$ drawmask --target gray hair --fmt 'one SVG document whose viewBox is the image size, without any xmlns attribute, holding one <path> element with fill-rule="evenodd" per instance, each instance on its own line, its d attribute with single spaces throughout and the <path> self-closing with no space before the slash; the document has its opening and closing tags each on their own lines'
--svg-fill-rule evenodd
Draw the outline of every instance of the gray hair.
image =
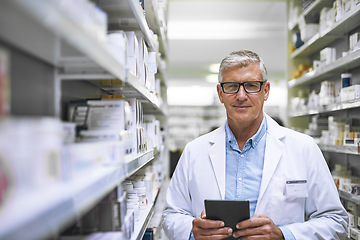
<svg viewBox="0 0 360 240">
<path fill-rule="evenodd" d="M 258 63 L 261 71 L 263 82 L 267 81 L 267 71 L 264 63 L 262 59 L 255 53 L 251 51 L 247 50 L 242 50 L 240 51 L 236 51 L 232 52 L 222 60 L 219 70 L 218 79 L 218 80 L 220 84 L 223 80 L 223 72 L 228 69 L 236 66 L 240 68 L 246 67 L 253 63 Z"/>
</svg>

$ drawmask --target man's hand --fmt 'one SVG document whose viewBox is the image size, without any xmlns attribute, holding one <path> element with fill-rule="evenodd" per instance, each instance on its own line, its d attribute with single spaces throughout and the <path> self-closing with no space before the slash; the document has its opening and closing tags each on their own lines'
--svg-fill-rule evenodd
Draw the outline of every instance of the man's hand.
<svg viewBox="0 0 360 240">
<path fill-rule="evenodd" d="M 224 227 L 224 222 L 219 220 L 212 220 L 206 219 L 205 211 L 202 211 L 201 215 L 195 218 L 192 223 L 193 223 L 193 227 L 192 229 L 193 235 L 196 240 L 207 239 L 216 240 L 225 238 L 231 236 L 232 232 L 232 229 L 228 227 Z"/>
<path fill-rule="evenodd" d="M 233 235 L 234 238 L 238 238 L 241 237 L 241 240 L 262 239 L 266 239 L 277 240 L 284 239 L 282 232 L 272 221 L 269 217 L 262 215 L 254 215 L 252 218 L 238 223 L 236 227 L 238 230 L 235 231 Z"/>
</svg>

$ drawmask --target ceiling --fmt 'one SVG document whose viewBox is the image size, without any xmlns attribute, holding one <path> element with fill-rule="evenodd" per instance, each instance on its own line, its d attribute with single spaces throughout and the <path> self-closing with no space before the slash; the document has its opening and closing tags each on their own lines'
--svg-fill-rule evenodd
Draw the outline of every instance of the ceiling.
<svg viewBox="0 0 360 240">
<path fill-rule="evenodd" d="M 210 73 L 209 68 L 211 64 L 219 63 L 226 55 L 235 50 L 246 49 L 257 52 L 263 59 L 267 67 L 270 81 L 273 78 L 284 78 L 286 66 L 286 53 L 287 49 L 286 32 L 286 1 L 276 1 L 210 0 L 169 0 L 168 11 L 168 65 L 167 69 L 168 75 L 168 83 L 170 86 L 183 85 L 198 85 L 215 84 L 205 80 Z"/>
</svg>

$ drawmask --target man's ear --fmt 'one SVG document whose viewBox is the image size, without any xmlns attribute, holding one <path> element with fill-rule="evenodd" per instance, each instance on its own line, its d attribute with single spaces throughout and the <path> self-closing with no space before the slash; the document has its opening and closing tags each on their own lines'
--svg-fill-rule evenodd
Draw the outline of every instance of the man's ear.
<svg viewBox="0 0 360 240">
<path fill-rule="evenodd" d="M 264 101 L 266 101 L 268 99 L 270 90 L 270 81 L 269 83 L 268 81 L 264 83 Z"/>
<path fill-rule="evenodd" d="M 219 85 L 221 84 L 217 84 L 217 91 L 220 102 L 223 103 L 222 90 L 221 86 Z"/>
</svg>

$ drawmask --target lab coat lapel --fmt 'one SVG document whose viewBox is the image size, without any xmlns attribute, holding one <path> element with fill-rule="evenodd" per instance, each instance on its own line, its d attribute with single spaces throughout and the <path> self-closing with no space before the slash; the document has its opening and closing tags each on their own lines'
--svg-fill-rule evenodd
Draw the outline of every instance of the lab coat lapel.
<svg viewBox="0 0 360 240">
<path fill-rule="evenodd" d="M 214 131 L 213 138 L 209 142 L 213 145 L 210 147 L 209 154 L 210 160 L 212 165 L 218 186 L 220 192 L 221 198 L 222 199 L 226 198 L 225 197 L 225 156 L 226 158 L 225 149 L 225 128 L 224 126 Z"/>
<path fill-rule="evenodd" d="M 263 172 L 262 180 L 259 194 L 258 203 L 261 202 L 263 196 L 274 174 L 284 150 L 284 144 L 280 139 L 283 137 L 282 133 L 282 129 L 271 119 L 267 116 L 268 122 L 267 120 L 268 128 L 265 152 Z"/>
</svg>

